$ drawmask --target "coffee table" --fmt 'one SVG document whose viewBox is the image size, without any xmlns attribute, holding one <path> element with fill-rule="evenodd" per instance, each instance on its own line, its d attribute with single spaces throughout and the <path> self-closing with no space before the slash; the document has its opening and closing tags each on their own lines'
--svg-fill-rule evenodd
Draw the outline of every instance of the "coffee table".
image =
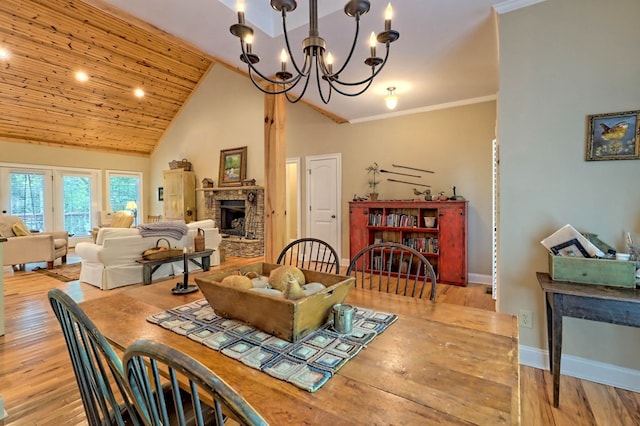
<svg viewBox="0 0 640 426">
<path fill-rule="evenodd" d="M 184 255 L 168 257 L 166 258 L 153 260 L 137 259 L 136 262 L 143 265 L 143 283 L 146 285 L 151 284 L 153 273 L 163 264 L 179 261 L 184 259 Z M 199 267 L 204 271 L 208 271 L 210 268 L 210 257 L 214 250 L 208 249 L 197 252 L 187 253 L 187 259 Z"/>
</svg>

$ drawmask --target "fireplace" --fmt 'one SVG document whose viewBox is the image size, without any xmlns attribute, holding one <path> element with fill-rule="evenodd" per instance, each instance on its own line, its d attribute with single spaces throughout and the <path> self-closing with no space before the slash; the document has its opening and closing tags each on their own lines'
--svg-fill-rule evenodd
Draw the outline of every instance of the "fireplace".
<svg viewBox="0 0 640 426">
<path fill-rule="evenodd" d="M 245 199 L 240 199 L 238 200 L 221 200 L 220 203 L 220 232 L 223 234 L 238 236 L 245 236 Z"/>
<path fill-rule="evenodd" d="M 204 199 L 201 204 L 203 217 L 211 218 L 219 229 L 223 239 L 220 246 L 229 255 L 243 257 L 256 257 L 264 255 L 264 189 L 258 186 L 243 186 L 232 188 L 203 188 L 198 191 L 203 191 Z"/>
</svg>

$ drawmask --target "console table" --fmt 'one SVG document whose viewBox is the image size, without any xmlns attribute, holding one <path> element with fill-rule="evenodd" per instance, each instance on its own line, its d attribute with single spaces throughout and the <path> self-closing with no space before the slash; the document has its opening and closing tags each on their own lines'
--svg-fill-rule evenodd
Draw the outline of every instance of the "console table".
<svg viewBox="0 0 640 426">
<path fill-rule="evenodd" d="M 536 275 L 541 288 L 545 291 L 547 330 L 550 364 L 550 370 L 553 376 L 553 400 L 554 407 L 559 407 L 559 393 L 560 371 L 562 348 L 562 320 L 564 316 L 627 326 L 640 327 L 640 289 L 614 287 L 553 280 L 548 273 L 537 272 Z"/>
<path fill-rule="evenodd" d="M 153 260 L 138 259 L 135 261 L 143 265 L 143 282 L 145 285 L 152 283 L 152 275 L 158 268 L 161 264 L 176 262 L 184 259 L 184 255 L 182 255 Z M 208 249 L 203 251 L 188 253 L 187 256 L 190 262 L 194 263 L 204 271 L 208 271 L 210 268 L 210 257 L 214 250 Z"/>
</svg>

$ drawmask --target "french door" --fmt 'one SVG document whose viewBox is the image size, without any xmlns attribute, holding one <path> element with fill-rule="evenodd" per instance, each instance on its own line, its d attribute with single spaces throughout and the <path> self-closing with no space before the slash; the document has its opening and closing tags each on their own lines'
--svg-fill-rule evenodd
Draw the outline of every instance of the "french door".
<svg viewBox="0 0 640 426">
<path fill-rule="evenodd" d="M 95 221 L 92 212 L 99 211 L 99 183 L 100 172 L 96 171 L 65 169 L 48 169 L 25 166 L 17 167 L 6 167 L 0 166 L 0 213 L 20 216 L 29 229 L 39 231 L 66 230 L 75 237 L 88 237 Z"/>
</svg>

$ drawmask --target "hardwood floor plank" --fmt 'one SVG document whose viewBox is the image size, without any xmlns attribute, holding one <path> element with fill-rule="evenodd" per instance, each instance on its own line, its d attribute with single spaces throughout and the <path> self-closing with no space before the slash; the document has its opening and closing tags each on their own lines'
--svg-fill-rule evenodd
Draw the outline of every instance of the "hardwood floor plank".
<svg viewBox="0 0 640 426">
<path fill-rule="evenodd" d="M 0 338 L 0 388 L 9 416 L 5 421 L 5 426 L 40 425 L 83 425 L 87 424 L 65 343 L 47 298 L 49 288 L 57 287 L 68 293 L 78 302 L 103 297 L 131 288 L 131 286 L 107 291 L 76 281 L 65 283 L 32 270 L 37 266 L 46 268 L 46 264 L 30 264 L 25 271 L 12 271 L 4 269 L 6 335 Z M 549 372 L 521 365 L 522 425 L 537 426 L 544 425 L 571 426 L 640 425 L 640 394 L 561 375 L 561 404 L 559 410 L 551 406 L 551 376 Z M 495 304 L 485 285 L 469 284 L 466 288 L 437 284 L 437 302 L 495 310 Z M 223 265 L 211 270 L 232 268 L 262 260 L 228 257 Z M 69 262 L 79 262 L 78 257 L 70 253 Z"/>
<path fill-rule="evenodd" d="M 549 401 L 548 396 L 544 386 L 544 371 L 533 368 L 521 366 L 520 371 L 521 407 L 522 425 L 554 425 L 552 407 Z"/>
<path fill-rule="evenodd" d="M 614 388 L 622 404 L 627 411 L 634 425 L 640 425 L 640 393 L 637 393 L 621 389 Z"/>
<path fill-rule="evenodd" d="M 611 426 L 616 426 L 637 425 L 624 406 L 614 388 L 607 386 L 602 386 L 593 382 L 583 381 L 582 386 L 584 390 L 585 397 L 589 402 L 597 424 L 607 424 Z M 611 413 L 618 413 L 613 417 Z"/>
</svg>

